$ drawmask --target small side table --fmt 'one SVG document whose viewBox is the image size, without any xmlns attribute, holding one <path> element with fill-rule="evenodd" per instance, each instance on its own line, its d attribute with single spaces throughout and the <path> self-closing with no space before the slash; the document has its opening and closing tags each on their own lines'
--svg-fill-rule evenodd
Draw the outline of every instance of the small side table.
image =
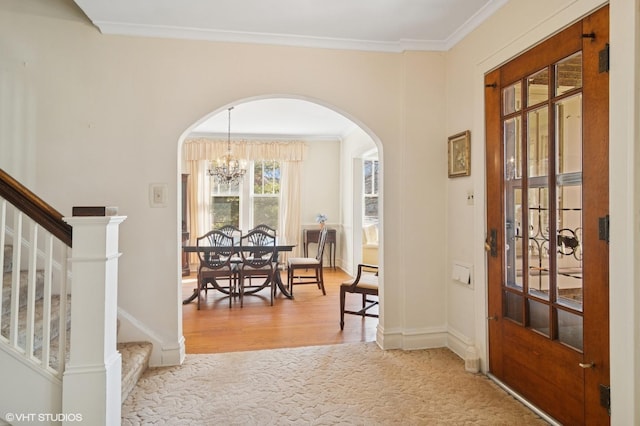
<svg viewBox="0 0 640 426">
<path fill-rule="evenodd" d="M 319 229 L 303 229 L 303 247 L 304 257 L 308 257 L 308 244 L 317 244 L 319 239 L 320 231 Z M 330 267 L 336 268 L 336 264 L 335 260 L 336 256 L 336 229 L 328 229 L 327 236 L 325 244 L 329 244 L 329 259 Z"/>
</svg>

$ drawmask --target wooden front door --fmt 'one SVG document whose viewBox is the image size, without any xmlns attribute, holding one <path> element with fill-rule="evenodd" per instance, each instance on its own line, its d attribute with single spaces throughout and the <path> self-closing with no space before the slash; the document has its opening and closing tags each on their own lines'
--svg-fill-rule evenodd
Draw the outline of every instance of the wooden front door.
<svg viewBox="0 0 640 426">
<path fill-rule="evenodd" d="M 609 15 L 607 6 L 542 43 L 486 76 L 487 234 L 489 297 L 489 367 L 492 374 L 539 408 L 566 425 L 593 424 L 601 425 L 610 422 L 607 404 L 609 380 L 608 201 L 608 32 Z"/>
</svg>

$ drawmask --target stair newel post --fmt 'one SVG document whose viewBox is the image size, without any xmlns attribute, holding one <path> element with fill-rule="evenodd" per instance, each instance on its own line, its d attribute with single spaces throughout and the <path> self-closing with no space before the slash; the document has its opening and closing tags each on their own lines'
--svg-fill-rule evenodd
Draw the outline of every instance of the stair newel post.
<svg viewBox="0 0 640 426">
<path fill-rule="evenodd" d="M 118 264 L 118 239 L 119 225 L 127 218 L 124 216 L 76 216 L 63 219 L 73 228 L 73 242 L 72 255 L 70 259 L 72 271 L 71 288 L 72 304 L 71 313 L 70 358 L 63 376 L 63 392 L 62 397 L 63 413 L 81 415 L 84 423 L 94 425 L 119 425 L 121 418 L 121 375 L 122 363 L 121 356 L 116 347 Z M 70 425 L 74 422 L 62 422 Z"/>
</svg>

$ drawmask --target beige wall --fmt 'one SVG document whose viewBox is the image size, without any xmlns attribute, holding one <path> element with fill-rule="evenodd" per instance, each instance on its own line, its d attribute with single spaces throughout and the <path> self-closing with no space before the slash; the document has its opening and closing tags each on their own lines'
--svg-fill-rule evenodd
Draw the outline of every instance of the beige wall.
<svg viewBox="0 0 640 426">
<path fill-rule="evenodd" d="M 328 106 L 359 124 L 383 147 L 384 187 L 384 239 L 387 250 L 383 279 L 386 304 L 380 324 L 380 343 L 385 346 L 407 346 L 405 329 L 413 330 L 411 346 L 421 346 L 414 335 L 436 328 L 444 330 L 442 250 L 427 250 L 428 273 L 419 281 L 407 278 L 404 271 L 409 261 L 425 264 L 421 234 L 433 234 L 441 242 L 445 236 L 443 228 L 425 229 L 425 223 L 444 223 L 444 184 L 442 158 L 444 75 L 442 54 L 422 53 L 396 54 L 126 37 L 102 35 L 63 0 L 55 10 L 28 10 L 17 0 L 0 3 L 0 48 L 2 85 L 14 89 L 2 92 L 1 146 L 11 150 L 11 157 L 0 157 L 0 164 L 66 215 L 74 205 L 114 205 L 128 218 L 121 227 L 119 305 L 163 342 L 161 362 L 171 363 L 177 346 L 181 344 L 181 307 L 178 296 L 179 268 L 178 210 L 179 141 L 198 120 L 224 105 L 265 96 L 296 96 Z M 170 208 L 149 208 L 148 193 L 149 183 L 168 183 Z"/>
</svg>

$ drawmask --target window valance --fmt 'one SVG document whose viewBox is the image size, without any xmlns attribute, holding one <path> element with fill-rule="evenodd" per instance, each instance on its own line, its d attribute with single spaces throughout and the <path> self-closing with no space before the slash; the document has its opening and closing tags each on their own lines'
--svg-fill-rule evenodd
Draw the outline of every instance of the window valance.
<svg viewBox="0 0 640 426">
<path fill-rule="evenodd" d="M 231 149 L 235 157 L 241 159 L 250 161 L 255 160 L 266 159 L 282 161 L 303 161 L 306 153 L 307 147 L 303 141 L 249 140 L 241 140 L 237 141 L 231 140 Z M 226 154 L 227 152 L 227 141 L 222 139 L 213 139 L 200 137 L 186 139 L 183 145 L 183 159 L 187 161 L 208 160 L 214 160 Z"/>
</svg>

